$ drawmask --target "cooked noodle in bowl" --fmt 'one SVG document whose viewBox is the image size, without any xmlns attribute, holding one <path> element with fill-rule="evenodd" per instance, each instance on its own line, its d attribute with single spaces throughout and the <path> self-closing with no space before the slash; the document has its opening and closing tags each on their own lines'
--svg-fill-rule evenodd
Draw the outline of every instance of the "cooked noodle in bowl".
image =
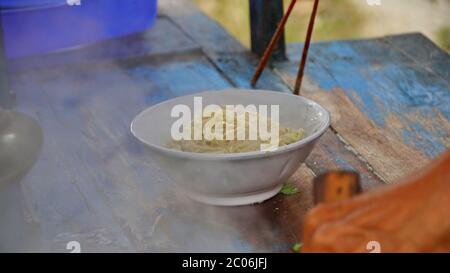
<svg viewBox="0 0 450 273">
<path fill-rule="evenodd" d="M 257 90 L 231 89 L 229 90 L 204 92 L 175 98 L 150 107 L 136 116 L 131 125 L 132 134 L 146 147 L 149 155 L 171 179 L 175 183 L 192 198 L 200 202 L 216 205 L 243 205 L 261 202 L 277 194 L 282 186 L 304 161 L 309 154 L 320 137 L 328 128 L 330 120 L 329 113 L 322 107 L 316 103 L 303 97 L 280 92 Z M 190 109 L 194 109 L 194 97 L 202 97 L 204 105 L 279 105 L 278 131 L 279 139 L 278 146 L 274 149 L 264 150 L 260 148 L 260 144 L 264 144 L 265 140 L 260 139 L 252 140 L 247 139 L 243 140 L 205 140 L 204 130 L 199 140 L 173 139 L 171 130 L 176 119 L 171 116 L 172 109 L 178 105 L 185 105 Z M 247 138 L 247 133 L 255 122 L 246 122 L 245 128 Z M 200 123 L 204 126 L 212 116 L 201 119 Z M 195 130 L 195 124 L 188 122 L 186 127 Z M 224 124 L 222 135 L 226 138 L 226 124 Z M 258 119 L 257 124 L 262 120 Z"/>
<path fill-rule="evenodd" d="M 186 152 L 225 154 L 230 153 L 238 153 L 256 151 L 261 150 L 265 151 L 274 150 L 280 147 L 296 142 L 303 138 L 305 133 L 303 128 L 293 129 L 280 126 L 277 122 L 258 114 L 258 112 L 248 111 L 244 112 L 240 111 L 235 108 L 228 108 L 225 106 L 221 106 L 221 116 L 215 115 L 208 117 L 203 117 L 201 123 L 197 124 L 194 122 L 191 123 L 191 138 L 187 140 L 169 140 L 166 147 Z M 269 140 L 263 140 L 259 134 L 255 134 L 255 136 L 252 140 L 250 132 L 251 129 L 255 130 L 261 120 L 268 125 L 268 130 L 272 130 L 272 127 L 279 128 L 275 145 L 271 145 Z M 195 130 L 200 130 L 208 124 L 218 122 L 221 126 L 219 134 L 220 139 L 215 138 L 208 140 L 208 136 L 203 132 L 200 140 L 195 140 L 193 135 Z M 242 131 L 242 139 L 238 139 L 238 129 L 243 122 Z M 266 144 L 265 149 L 262 149 L 262 144 Z M 252 121 L 256 125 L 251 128 Z M 226 118 L 232 116 L 231 120 Z M 231 135 L 228 139 L 226 138 Z"/>
</svg>

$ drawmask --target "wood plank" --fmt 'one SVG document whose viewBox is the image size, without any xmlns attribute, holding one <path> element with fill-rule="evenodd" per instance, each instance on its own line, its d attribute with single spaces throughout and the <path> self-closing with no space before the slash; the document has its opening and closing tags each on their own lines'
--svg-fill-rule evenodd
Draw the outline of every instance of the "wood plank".
<svg viewBox="0 0 450 273">
<path fill-rule="evenodd" d="M 20 183 L 20 187 L 9 191 L 2 189 L 2 194 L 12 191 L 9 195 L 18 197 L 2 209 L 2 221 L 21 226 L 25 231 L 21 239 L 9 245 L 19 251 L 29 250 L 42 251 L 66 251 L 65 244 L 72 239 L 82 242 L 83 251 L 135 251 L 142 248 L 131 241 L 134 237 L 125 235 L 105 199 L 104 195 L 91 180 L 104 182 L 105 177 L 97 173 L 94 167 L 98 159 L 89 149 L 80 149 L 80 146 L 90 147 L 84 141 L 80 143 L 76 140 L 88 137 L 85 131 L 80 131 L 83 122 L 75 111 L 82 101 L 79 96 L 78 83 L 83 80 L 83 75 L 76 73 L 70 78 L 70 70 L 60 70 L 61 65 L 86 63 L 98 67 L 98 63 L 133 59 L 142 57 L 161 58 L 166 55 L 171 58 L 179 54 L 199 53 L 200 48 L 166 19 L 160 17 L 154 28 L 145 32 L 88 46 L 80 50 L 63 52 L 36 57 L 17 59 L 10 63 L 10 76 L 16 79 L 12 86 L 17 93 L 19 111 L 26 112 L 38 119 L 46 134 L 44 148 L 39 160 L 27 176 Z M 52 92 L 70 91 L 74 92 L 60 104 L 50 102 L 55 98 Z M 166 98 L 146 94 L 146 102 L 157 102 Z M 41 70 L 45 67 L 53 67 L 45 73 Z M 110 85 L 104 85 L 101 89 L 108 90 Z M 60 77 L 63 72 L 68 73 L 66 78 Z M 172 33 L 173 39 L 163 38 Z M 37 70 L 44 74 L 34 75 Z M 31 226 L 30 231 L 24 226 Z M 89 82 L 90 77 L 84 77 Z M 74 127 L 66 126 L 71 123 Z"/>
<path fill-rule="evenodd" d="M 350 146 L 343 143 L 332 129 L 329 129 L 322 137 L 317 144 L 306 161 L 307 166 L 316 174 L 318 175 L 331 170 L 344 170 L 357 171 L 361 178 L 361 185 L 363 190 L 369 190 L 380 185 L 383 181 L 377 175 L 372 172 L 371 168 L 364 159 L 357 156 L 356 157 L 354 152 Z"/>
<path fill-rule="evenodd" d="M 33 170 L 22 182 L 26 187 L 25 193 L 37 218 L 42 225 L 43 237 L 49 238 L 50 250 L 63 251 L 68 240 L 79 240 L 85 251 L 158 251 L 158 247 L 152 240 L 152 228 L 165 204 L 160 199 L 167 188 L 167 180 L 152 161 L 148 160 L 142 148 L 129 134 L 129 124 L 136 114 L 150 105 L 174 96 L 206 89 L 224 89 L 230 86 L 200 54 L 189 58 L 167 63 L 156 62 L 138 66 L 94 67 L 90 70 L 83 66 L 64 69 L 46 70 L 21 74 L 19 79 L 15 78 L 15 88 L 18 92 L 19 110 L 30 113 L 38 119 L 46 135 L 43 153 Z M 174 75 L 181 75 L 175 85 L 172 80 Z"/>
<path fill-rule="evenodd" d="M 36 245 L 37 251 L 54 251 L 65 252 L 67 243 L 72 240 L 84 241 L 83 248 L 101 250 L 113 249 L 130 251 L 132 247 L 122 235 L 121 231 L 117 229 L 117 225 L 112 216 L 101 200 L 90 182 L 91 178 L 86 171 L 74 171 L 74 164 L 86 164 L 85 158 L 86 154 L 80 152 L 79 147 L 71 135 L 66 133 L 46 98 L 45 91 L 37 81 L 33 81 L 34 76 L 30 75 L 20 80 L 12 81 L 19 91 L 17 95 L 18 110 L 29 114 L 37 119 L 44 132 L 44 143 L 38 160 L 28 174 L 20 181 L 23 197 L 34 222 L 39 226 L 39 232 L 35 238 L 30 239 L 29 244 Z M 80 162 L 75 162 L 70 154 L 80 157 Z M 113 241 L 105 242 L 101 238 L 117 238 Z M 72 145 L 76 145 L 75 150 L 67 151 Z M 82 181 L 81 185 L 73 182 L 77 179 Z M 19 81 L 21 85 L 16 85 Z M 28 250 L 25 248 L 20 251 Z"/>
<path fill-rule="evenodd" d="M 446 102 L 450 101 L 449 86 L 438 74 L 419 64 L 419 62 L 395 49 L 387 50 L 391 46 L 386 38 L 377 39 L 358 41 L 322 43 L 314 45 L 311 56 L 312 63 L 309 68 L 311 78 L 323 89 L 330 90 L 335 87 L 343 88 L 352 100 L 361 110 L 365 114 L 379 126 L 386 126 L 385 121 L 388 115 L 392 114 L 408 120 L 402 121 L 404 132 L 396 132 L 405 142 L 414 143 L 421 152 L 431 157 L 435 157 L 444 150 L 448 142 L 445 122 L 438 118 L 428 119 L 428 115 L 439 112 L 448 119 L 450 115 Z M 428 143 L 424 143 L 420 136 L 430 134 L 422 128 L 432 127 L 436 133 L 428 138 Z M 414 128 L 407 126 L 415 116 L 427 118 L 417 121 L 418 125 Z M 287 68 L 291 65 L 284 65 L 281 69 L 289 73 L 293 73 L 292 69 Z M 297 59 L 300 51 L 297 44 L 291 52 L 296 51 Z M 391 52 L 386 55 L 381 52 Z M 348 77 L 349 73 L 353 77 Z"/>
<path fill-rule="evenodd" d="M 393 35 L 384 37 L 385 40 L 397 50 L 403 53 L 413 59 L 419 64 L 428 64 L 434 62 L 449 61 L 450 57 L 444 50 L 438 47 L 429 39 L 421 33 L 405 33 L 407 34 Z"/>
<path fill-rule="evenodd" d="M 66 243 L 71 240 L 78 240 L 82 245 L 83 251 L 136 251 L 137 248 L 124 233 L 105 196 L 105 191 L 109 193 L 113 192 L 112 183 L 105 185 L 100 184 L 109 182 L 101 163 L 104 158 L 100 159 L 93 151 L 103 151 L 102 146 L 96 150 L 91 144 L 103 143 L 90 138 L 87 128 L 92 120 L 88 113 L 83 112 L 80 116 L 76 110 L 86 103 L 95 103 L 99 100 L 92 91 L 93 100 L 89 102 L 83 101 L 89 97 L 80 86 L 80 81 L 87 85 L 91 84 L 89 78 L 77 73 L 64 73 L 71 71 L 55 70 L 50 72 L 22 74 L 22 78 L 16 86 L 18 91 L 19 110 L 29 113 L 37 118 L 43 128 L 45 137 L 41 156 L 32 171 L 22 182 L 25 188 L 24 193 L 45 232 L 43 236 L 49 243 L 52 251 L 64 251 Z M 55 103 L 59 98 L 68 93 L 72 95 L 60 103 Z M 104 87 L 99 90 L 110 90 Z"/>
<path fill-rule="evenodd" d="M 448 84 L 436 73 L 418 65 L 418 61 L 396 49 L 389 50 L 392 46 L 387 39 L 376 39 L 372 40 L 320 43 L 312 45 L 310 58 L 307 69 L 307 75 L 310 80 L 302 93 L 320 102 L 332 113 L 333 120 L 332 126 L 355 151 L 363 157 L 376 172 L 388 182 L 394 181 L 405 174 L 423 166 L 429 158 L 434 157 L 449 147 L 450 128 L 448 121 L 450 93 Z M 291 62 L 277 65 L 277 72 L 292 86 L 302 45 L 294 45 L 289 49 Z"/>
</svg>

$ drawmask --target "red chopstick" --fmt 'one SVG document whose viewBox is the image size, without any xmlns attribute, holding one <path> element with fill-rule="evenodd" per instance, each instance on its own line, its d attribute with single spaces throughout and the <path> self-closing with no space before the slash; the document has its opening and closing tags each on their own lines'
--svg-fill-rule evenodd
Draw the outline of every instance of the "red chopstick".
<svg viewBox="0 0 450 273">
<path fill-rule="evenodd" d="M 302 83 L 306 61 L 310 44 L 312 33 L 312 32 L 314 28 L 315 19 L 317 12 L 319 1 L 320 0 L 315 0 L 313 8 L 308 27 L 306 39 L 303 50 L 301 61 L 296 80 L 294 90 L 294 94 L 299 95 Z"/>
</svg>

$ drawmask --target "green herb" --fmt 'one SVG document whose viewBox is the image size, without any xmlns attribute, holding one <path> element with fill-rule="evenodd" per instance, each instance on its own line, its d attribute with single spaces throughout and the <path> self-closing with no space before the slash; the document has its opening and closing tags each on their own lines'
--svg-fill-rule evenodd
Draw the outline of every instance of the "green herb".
<svg viewBox="0 0 450 273">
<path fill-rule="evenodd" d="M 292 248 L 293 251 L 297 253 L 298 253 L 300 252 L 303 245 L 302 243 L 295 243 Z"/>
<path fill-rule="evenodd" d="M 285 195 L 292 195 L 297 193 L 298 192 L 298 188 L 295 186 L 291 184 L 287 183 L 285 184 L 284 184 L 280 192 Z"/>
</svg>

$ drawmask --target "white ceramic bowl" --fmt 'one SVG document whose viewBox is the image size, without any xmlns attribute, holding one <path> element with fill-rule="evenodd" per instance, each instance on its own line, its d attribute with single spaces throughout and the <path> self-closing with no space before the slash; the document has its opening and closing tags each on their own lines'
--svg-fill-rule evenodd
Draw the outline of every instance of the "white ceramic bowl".
<svg viewBox="0 0 450 273">
<path fill-rule="evenodd" d="M 330 119 L 329 113 L 317 103 L 303 97 L 279 92 L 256 90 L 230 89 L 231 90 L 204 92 L 175 98 L 150 107 L 136 116 L 131 125 L 131 133 L 148 148 L 150 156 L 154 157 L 162 169 L 180 186 L 185 189 L 191 198 L 201 202 L 216 205 L 243 205 L 261 202 L 274 196 L 279 192 L 283 184 L 297 169 L 304 161 L 321 135 L 325 132 L 329 125 Z M 299 141 L 279 148 L 272 152 L 257 151 L 253 152 L 226 154 L 212 154 L 183 152 L 164 147 L 171 138 L 170 130 L 175 118 L 171 118 L 170 114 L 173 106 L 180 104 L 187 105 L 193 109 L 194 96 L 201 96 L 203 100 L 203 107 L 209 104 L 225 105 L 230 104 L 234 105 L 241 104 L 245 106 L 250 104 L 261 105 L 279 104 L 281 126 L 292 128 L 304 128 L 307 136 Z"/>
</svg>

